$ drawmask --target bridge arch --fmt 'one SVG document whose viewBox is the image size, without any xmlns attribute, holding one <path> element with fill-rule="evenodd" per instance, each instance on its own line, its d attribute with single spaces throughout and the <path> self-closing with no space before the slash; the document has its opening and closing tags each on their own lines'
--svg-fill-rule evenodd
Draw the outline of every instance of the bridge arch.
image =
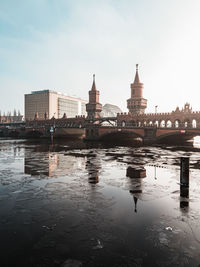
<svg viewBox="0 0 200 267">
<path fill-rule="evenodd" d="M 169 119 L 168 118 L 165 122 L 165 124 L 167 128 L 171 128 L 172 126 L 172 121 Z"/>
<path fill-rule="evenodd" d="M 79 121 L 78 124 L 78 128 L 82 128 L 83 126 L 83 125 L 81 121 Z"/>
<path fill-rule="evenodd" d="M 32 130 L 28 130 L 26 133 L 26 138 L 39 138 L 45 135 L 44 134 L 42 131 L 38 130 L 30 129 Z"/>
<path fill-rule="evenodd" d="M 174 122 L 174 126 L 175 128 L 179 128 L 181 125 L 181 121 L 179 119 L 175 119 Z"/>
<path fill-rule="evenodd" d="M 189 118 L 186 118 L 184 121 L 184 126 L 185 128 L 189 128 L 191 124 L 191 122 Z"/>
<path fill-rule="evenodd" d="M 200 136 L 200 129 L 196 131 L 195 132 L 195 128 L 193 132 L 193 130 L 174 130 L 170 131 L 167 133 L 160 134 L 160 135 L 156 137 L 156 141 L 163 141 L 168 139 L 171 142 L 179 143 L 179 142 L 191 140 L 193 137 Z"/>
<path fill-rule="evenodd" d="M 194 119 L 192 121 L 192 128 L 197 128 L 197 121 L 198 120 Z"/>
<path fill-rule="evenodd" d="M 160 127 L 162 128 L 166 127 L 166 123 L 165 120 L 161 120 L 160 123 Z"/>
<path fill-rule="evenodd" d="M 158 120 L 154 120 L 153 123 L 154 126 L 159 127 L 159 121 Z"/>
<path fill-rule="evenodd" d="M 149 126 L 153 126 L 153 121 L 151 119 L 148 124 Z"/>
<path fill-rule="evenodd" d="M 113 141 L 115 138 L 116 140 L 119 136 L 119 139 L 124 140 L 124 141 L 130 139 L 134 140 L 134 138 L 138 138 L 142 140 L 140 141 L 143 141 L 144 136 L 136 131 L 132 131 L 129 129 L 125 130 L 125 129 L 120 130 L 118 129 L 112 129 L 114 130 L 110 130 L 107 132 L 100 134 L 98 139 L 101 140 L 111 139 L 109 140 Z"/>
<path fill-rule="evenodd" d="M 122 127 L 125 127 L 126 125 L 126 121 L 123 120 L 121 124 Z"/>
<path fill-rule="evenodd" d="M 129 126 L 131 126 L 135 127 L 137 123 L 136 122 L 135 120 L 131 120 Z"/>
</svg>

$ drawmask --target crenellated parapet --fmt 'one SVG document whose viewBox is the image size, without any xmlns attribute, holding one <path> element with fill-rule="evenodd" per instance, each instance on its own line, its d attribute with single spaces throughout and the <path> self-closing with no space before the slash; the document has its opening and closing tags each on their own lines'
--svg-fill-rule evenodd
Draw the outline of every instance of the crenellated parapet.
<svg viewBox="0 0 200 267">
<path fill-rule="evenodd" d="M 192 111 L 192 109 L 188 103 L 186 103 L 184 107 L 180 110 L 179 108 L 171 112 L 161 113 L 147 113 L 143 114 L 123 113 L 119 113 L 117 114 L 117 118 L 118 126 L 127 125 L 140 126 L 138 127 L 147 126 L 151 126 L 149 125 L 160 127 L 180 127 L 181 125 L 185 125 L 186 127 L 190 127 L 190 125 L 195 125 L 195 127 L 200 127 L 200 111 Z"/>
</svg>

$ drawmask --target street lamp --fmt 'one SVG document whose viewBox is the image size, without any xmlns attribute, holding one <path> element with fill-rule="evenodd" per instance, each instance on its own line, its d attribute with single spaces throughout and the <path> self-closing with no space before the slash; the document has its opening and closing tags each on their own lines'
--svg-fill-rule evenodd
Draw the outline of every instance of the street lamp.
<svg viewBox="0 0 200 267">
<path fill-rule="evenodd" d="M 54 119 L 54 130 L 55 128 L 55 116 L 56 112 L 55 111 L 53 115 Z"/>
</svg>

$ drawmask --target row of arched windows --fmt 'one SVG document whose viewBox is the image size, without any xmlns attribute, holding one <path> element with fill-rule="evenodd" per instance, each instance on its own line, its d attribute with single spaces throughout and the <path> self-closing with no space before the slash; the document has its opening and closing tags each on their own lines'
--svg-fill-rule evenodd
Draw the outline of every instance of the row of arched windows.
<svg viewBox="0 0 200 267">
<path fill-rule="evenodd" d="M 194 118 L 192 121 L 188 120 L 186 120 L 183 122 L 179 121 L 181 120 L 176 119 L 176 120 L 172 122 L 171 120 L 151 121 L 123 121 L 117 124 L 120 126 L 125 127 L 140 127 L 149 126 L 163 128 L 184 128 L 196 128 L 199 126 L 200 128 L 200 122 L 198 123 Z"/>
</svg>

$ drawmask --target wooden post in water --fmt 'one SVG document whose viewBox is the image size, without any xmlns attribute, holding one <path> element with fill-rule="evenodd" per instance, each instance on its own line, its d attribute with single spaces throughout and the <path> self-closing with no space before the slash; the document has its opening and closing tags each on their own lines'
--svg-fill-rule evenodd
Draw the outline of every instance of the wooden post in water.
<svg viewBox="0 0 200 267">
<path fill-rule="evenodd" d="M 181 197 L 185 197 L 188 198 L 189 194 L 189 157 L 181 157 L 180 172 L 180 195 Z"/>
<path fill-rule="evenodd" d="M 180 183 L 182 186 L 189 187 L 189 157 L 181 157 L 180 175 Z"/>
</svg>

